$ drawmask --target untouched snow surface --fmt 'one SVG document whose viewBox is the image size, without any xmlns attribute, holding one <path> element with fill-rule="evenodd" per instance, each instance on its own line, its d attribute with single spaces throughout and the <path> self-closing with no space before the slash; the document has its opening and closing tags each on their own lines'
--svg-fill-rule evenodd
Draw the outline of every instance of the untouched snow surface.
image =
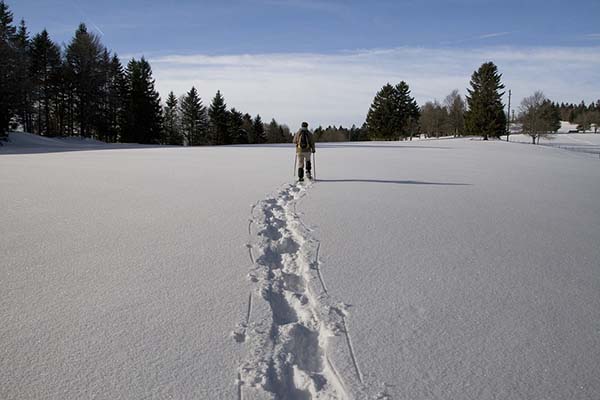
<svg viewBox="0 0 600 400">
<path fill-rule="evenodd" d="M 13 144 L 0 148 L 0 246 L 2 253 L 0 284 L 0 398 L 103 399 L 165 398 L 190 399 L 336 398 L 453 399 L 532 398 L 555 399 L 595 399 L 600 397 L 600 248 L 600 161 L 586 155 L 540 146 L 458 139 L 396 143 L 320 144 L 317 154 L 318 183 L 291 184 L 293 149 L 287 145 L 198 148 L 161 148 L 117 149 L 97 144 L 97 151 L 68 151 Z M 77 150 L 75 143 L 63 150 Z"/>
<path fill-rule="evenodd" d="M 583 153 L 600 159 L 600 134 L 589 134 L 573 133 L 571 134 L 555 134 L 548 137 L 541 138 L 539 145 L 554 147 L 559 149 Z M 518 135 L 510 135 L 509 140 L 512 142 L 532 144 L 531 136 L 520 134 Z M 502 138 L 505 140 L 505 136 Z"/>
</svg>

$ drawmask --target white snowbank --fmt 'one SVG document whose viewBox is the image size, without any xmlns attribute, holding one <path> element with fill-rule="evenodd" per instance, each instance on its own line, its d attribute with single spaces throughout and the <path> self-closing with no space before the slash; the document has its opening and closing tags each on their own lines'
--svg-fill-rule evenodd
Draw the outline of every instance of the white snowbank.
<svg viewBox="0 0 600 400">
<path fill-rule="evenodd" d="M 2 143 L 0 147 L 0 154 L 21 154 L 40 153 L 89 150 L 132 148 L 150 147 L 149 146 L 134 144 L 122 144 L 124 143 L 110 144 L 89 138 L 69 137 L 48 137 L 22 132 L 10 132 L 8 136 L 8 141 Z"/>
<path fill-rule="evenodd" d="M 567 151 L 495 141 L 455 140 L 443 141 L 317 144 L 316 172 L 320 181 L 313 185 L 291 186 L 293 149 L 285 145 L 200 148 L 156 148 L 5 155 L 0 147 L 0 246 L 2 253 L 0 278 L 0 398 L 205 398 L 342 397 L 443 398 L 599 398 L 600 392 L 597 363 L 600 358 L 600 277 L 598 270 L 600 231 L 600 161 Z"/>
</svg>

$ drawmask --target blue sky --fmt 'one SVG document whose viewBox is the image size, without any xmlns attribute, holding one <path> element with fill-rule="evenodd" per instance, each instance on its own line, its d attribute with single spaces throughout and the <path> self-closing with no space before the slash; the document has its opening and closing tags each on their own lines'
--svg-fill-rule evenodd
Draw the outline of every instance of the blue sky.
<svg viewBox="0 0 600 400">
<path fill-rule="evenodd" d="M 517 100 L 539 89 L 555 100 L 571 101 L 590 100 L 600 97 L 600 55 L 600 0 L 558 1 L 424 0 L 392 1 L 296 0 L 164 1 L 8 0 L 16 19 L 24 18 L 33 33 L 46 28 L 57 43 L 67 43 L 81 20 L 100 35 L 105 45 L 125 58 L 144 55 L 151 60 L 159 90 L 164 94 L 170 89 L 181 95 L 194 84 L 207 99 L 221 88 L 231 105 L 252 113 L 261 112 L 266 119 L 273 117 L 293 125 L 304 119 L 312 119 L 314 123 L 361 124 L 375 92 L 386 82 L 408 81 L 418 101 L 441 100 L 454 86 L 464 92 L 471 72 L 489 57 L 498 64 L 508 86 L 512 88 Z M 318 93 L 319 103 L 315 105 L 314 98 Z M 313 97 L 313 102 L 298 100 Z"/>
<path fill-rule="evenodd" d="M 102 32 L 105 44 L 120 54 L 149 53 L 197 53 L 210 54 L 296 52 L 330 52 L 371 48 L 386 48 L 404 46 L 444 47 L 470 44 L 532 46 L 586 46 L 594 43 L 594 34 L 600 33 L 600 0 L 581 1 L 533 0 L 510 1 L 468 0 L 434 1 L 429 0 L 391 1 L 297 0 L 154 1 L 130 0 L 87 1 L 83 0 L 8 0 L 16 18 L 24 18 L 34 32 L 46 27 L 57 42 L 67 42 L 80 20 Z"/>
</svg>

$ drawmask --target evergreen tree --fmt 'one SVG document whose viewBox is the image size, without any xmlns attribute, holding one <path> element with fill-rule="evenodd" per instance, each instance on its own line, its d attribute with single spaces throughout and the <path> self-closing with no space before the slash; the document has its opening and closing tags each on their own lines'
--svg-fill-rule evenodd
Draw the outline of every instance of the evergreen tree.
<svg viewBox="0 0 600 400">
<path fill-rule="evenodd" d="M 412 96 L 408 84 L 404 81 L 402 81 L 395 86 L 396 98 L 396 105 L 397 109 L 395 117 L 399 132 L 402 137 L 412 137 L 412 135 L 417 128 L 420 114 L 419 108 L 415 100 Z"/>
<path fill-rule="evenodd" d="M 166 102 L 163 112 L 164 117 L 163 124 L 163 132 L 164 136 L 162 143 L 170 145 L 183 145 L 183 137 L 181 133 L 181 128 L 178 109 L 178 101 L 173 92 L 171 91 L 168 96 Z"/>
<path fill-rule="evenodd" d="M 232 139 L 232 143 L 241 144 L 248 143 L 248 134 L 244 127 L 244 117 L 242 113 L 237 111 L 235 108 L 232 108 L 229 113 L 228 119 L 229 123 L 229 135 Z"/>
<path fill-rule="evenodd" d="M 124 127 L 124 133 L 123 137 L 125 141 L 146 144 L 154 144 L 160 142 L 161 135 L 162 113 L 160 102 L 160 97 L 154 86 L 155 82 L 152 76 L 152 71 L 149 63 L 142 57 L 139 62 L 133 59 L 128 63 L 126 74 L 126 101 Z"/>
<path fill-rule="evenodd" d="M 275 119 L 273 118 L 266 128 L 266 137 L 268 143 L 285 143 L 289 141 L 285 134 L 283 127 L 279 125 Z"/>
<path fill-rule="evenodd" d="M 202 105 L 201 100 L 194 86 L 192 88 L 182 100 L 181 103 L 181 121 L 182 131 L 185 141 L 188 146 L 194 146 L 206 144 L 208 140 L 207 136 L 209 127 L 206 107 Z"/>
<path fill-rule="evenodd" d="M 410 97 L 409 86 L 403 81 L 394 86 L 388 83 L 377 93 L 367 115 L 367 124 L 370 137 L 374 138 L 390 140 L 397 140 L 401 137 L 406 137 L 410 135 L 410 131 L 415 128 L 417 122 L 419 117 L 419 110 L 414 98 Z"/>
<path fill-rule="evenodd" d="M 258 143 L 256 144 L 264 143 L 268 140 L 267 139 L 265 132 L 264 125 L 260 116 L 261 115 L 257 115 L 253 121 L 252 130 L 254 141 L 253 143 Z"/>
<path fill-rule="evenodd" d="M 16 29 L 13 25 L 13 15 L 3 0 L 0 3 L 0 137 L 5 136 L 9 128 L 9 123 L 15 112 L 15 104 L 17 103 L 16 72 L 18 68 L 17 63 L 16 38 Z"/>
<path fill-rule="evenodd" d="M 21 20 L 15 39 L 16 47 L 16 64 L 18 67 L 15 72 L 15 82 L 17 86 L 15 104 L 17 111 L 19 121 L 26 132 L 32 132 L 33 128 L 32 113 L 32 105 L 31 93 L 33 88 L 29 71 L 31 62 L 31 43 L 25 22 L 24 20 Z"/>
<path fill-rule="evenodd" d="M 228 144 L 230 143 L 228 128 L 228 121 L 227 119 L 228 115 L 224 98 L 218 90 L 209 108 L 208 113 L 210 121 L 210 138 L 211 144 L 219 145 Z"/>
<path fill-rule="evenodd" d="M 105 89 L 106 97 L 106 112 L 105 117 L 107 121 L 105 136 L 106 140 L 110 142 L 116 142 L 119 138 L 123 131 L 124 120 L 123 113 L 126 105 L 125 101 L 126 95 L 126 83 L 125 72 L 118 56 L 115 53 L 106 67 L 106 85 Z"/>
<path fill-rule="evenodd" d="M 73 85 L 75 101 L 75 113 L 80 135 L 84 137 L 90 137 L 94 133 L 98 134 L 98 122 L 102 119 L 100 103 L 102 98 L 102 89 L 105 84 L 105 76 L 103 72 L 103 56 L 105 50 L 96 35 L 87 31 L 87 27 L 82 23 L 77 30 L 74 37 L 66 50 L 66 58 L 73 81 Z M 108 61 L 104 59 L 106 65 Z"/>
<path fill-rule="evenodd" d="M 30 71 L 34 89 L 32 95 L 35 116 L 34 120 L 35 132 L 41 134 L 49 136 L 58 134 L 56 120 L 53 120 L 53 114 L 56 110 L 57 102 L 57 98 L 62 68 L 61 56 L 59 47 L 50 39 L 47 31 L 43 30 L 42 32 L 34 36 L 32 40 Z"/>
<path fill-rule="evenodd" d="M 396 118 L 396 93 L 394 87 L 388 83 L 377 93 L 367 114 L 367 124 L 369 133 L 372 138 L 391 139 L 399 136 Z"/>
<path fill-rule="evenodd" d="M 251 144 L 256 143 L 256 139 L 254 134 L 253 119 L 251 115 L 247 113 L 246 112 L 243 116 L 243 122 L 242 129 L 246 134 L 246 143 L 250 143 Z"/>
<path fill-rule="evenodd" d="M 467 97 L 468 110 L 465 114 L 465 121 L 466 131 L 472 135 L 482 135 L 486 141 L 490 137 L 499 137 L 505 133 L 506 129 L 506 117 L 502 100 L 504 93 L 499 91 L 505 87 L 501 82 L 501 77 L 496 66 L 493 62 L 488 62 L 481 65 L 479 69 L 473 73 L 470 83 L 472 88 L 467 90 L 469 94 Z"/>
</svg>

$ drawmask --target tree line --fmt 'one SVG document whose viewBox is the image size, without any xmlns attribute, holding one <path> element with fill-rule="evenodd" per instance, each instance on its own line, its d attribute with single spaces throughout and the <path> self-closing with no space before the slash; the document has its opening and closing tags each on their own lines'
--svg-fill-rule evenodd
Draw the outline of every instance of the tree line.
<svg viewBox="0 0 600 400">
<path fill-rule="evenodd" d="M 46 29 L 31 38 L 23 19 L 18 26 L 13 25 L 13 16 L 4 0 L 0 0 L 0 137 L 19 126 L 25 131 L 47 136 L 70 136 L 91 137 L 108 142 L 130 142 L 148 144 L 189 145 L 208 145 L 291 142 L 290 129 L 274 120 L 264 124 L 259 114 L 253 117 L 234 108 L 228 109 L 223 95 L 218 91 L 207 107 L 195 87 L 179 97 L 170 91 L 163 106 L 156 88 L 150 64 L 146 59 L 132 59 L 124 66 L 118 56 L 107 49 L 96 35 L 83 24 L 79 26 L 70 42 L 62 48 L 52 41 Z M 539 91 L 523 99 L 518 109 L 519 115 L 511 118 L 505 110 L 502 76 L 493 62 L 485 62 L 473 73 L 464 99 L 456 88 L 441 103 L 436 100 L 418 106 L 406 82 L 385 85 L 377 92 L 368 111 L 365 123 L 360 127 L 318 127 L 314 132 L 316 141 L 392 140 L 409 139 L 416 135 L 435 136 L 457 136 L 476 135 L 488 139 L 511 134 L 509 119 L 534 139 L 555 132 L 560 126 L 559 120 L 574 122 L 584 131 L 600 124 L 600 101 L 587 105 L 583 102 L 577 105 L 551 102 Z"/>
<path fill-rule="evenodd" d="M 252 117 L 233 108 L 228 110 L 224 98 L 218 91 L 208 107 L 204 106 L 195 87 L 178 99 L 171 91 L 164 106 L 156 89 L 150 64 L 143 56 L 140 60 L 132 59 L 124 66 L 118 56 L 107 49 L 96 34 L 88 30 L 85 24 L 80 24 L 70 42 L 62 48 L 53 41 L 46 30 L 31 36 L 23 19 L 17 27 L 13 23 L 13 15 L 3 0 L 0 4 L 0 137 L 20 126 L 24 131 L 46 136 L 77 136 L 111 142 L 128 142 L 148 144 L 196 145 L 244 143 L 291 142 L 290 128 L 273 120 L 265 125 L 259 115 Z"/>
<path fill-rule="evenodd" d="M 465 100 L 459 93 L 458 89 L 453 90 L 441 103 L 436 100 L 427 102 L 419 108 L 411 95 L 408 84 L 403 81 L 394 86 L 388 83 L 377 93 L 368 112 L 365 128 L 368 138 L 388 140 L 410 139 L 417 135 L 424 135 L 428 137 L 453 136 L 483 136 L 484 140 L 506 136 L 507 140 L 514 129 L 531 137 L 534 144 L 542 137 L 550 135 L 560 129 L 560 120 L 573 122 L 584 132 L 594 127 L 594 133 L 600 124 L 600 100 L 586 106 L 583 101 L 579 105 L 551 102 L 540 90 L 524 98 L 517 108 L 518 115 L 509 116 L 502 99 L 505 94 L 502 76 L 493 62 L 486 62 L 473 72 Z"/>
<path fill-rule="evenodd" d="M 501 75 L 493 62 L 487 62 L 474 72 L 470 82 L 471 88 L 467 89 L 468 94 L 465 102 L 457 90 L 452 91 L 446 98 L 443 105 L 436 101 L 428 102 L 420 108 L 410 93 L 409 85 L 404 81 L 394 86 L 388 83 L 377 93 L 367 114 L 366 126 L 370 139 L 396 140 L 411 138 L 416 135 L 424 134 L 428 136 L 440 136 L 449 134 L 454 136 L 473 135 L 483 136 L 485 141 L 491 137 L 499 137 L 506 132 L 507 121 L 502 100 L 504 86 L 501 82 Z"/>
</svg>

